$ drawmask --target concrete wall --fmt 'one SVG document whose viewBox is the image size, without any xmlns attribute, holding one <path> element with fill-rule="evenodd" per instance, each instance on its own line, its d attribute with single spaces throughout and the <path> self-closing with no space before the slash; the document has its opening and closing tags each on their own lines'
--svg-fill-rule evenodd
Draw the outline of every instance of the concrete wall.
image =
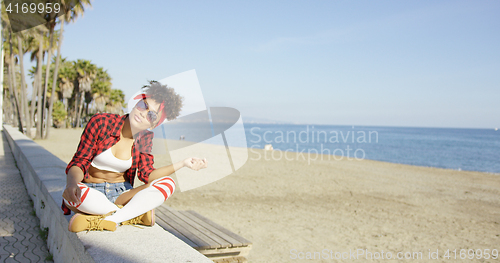
<svg viewBox="0 0 500 263">
<path fill-rule="evenodd" d="M 64 216 L 60 207 L 62 200 L 62 195 L 66 182 L 65 168 L 67 164 L 9 125 L 4 125 L 4 130 L 29 194 L 33 201 L 37 216 L 40 218 L 40 226 L 49 228 L 47 244 L 55 262 L 213 262 L 157 225 L 140 229 L 133 226 L 121 226 L 114 232 L 81 232 L 77 234 L 68 231 L 68 223 L 71 216 Z"/>
<path fill-rule="evenodd" d="M 64 216 L 60 207 L 62 200 L 62 193 L 65 187 L 65 172 L 66 164 L 61 160 L 53 155 L 11 126 L 5 125 L 4 129 L 7 139 L 12 150 L 18 167 L 22 174 L 25 185 L 30 196 L 33 201 L 35 210 L 37 215 L 40 219 L 40 224 L 41 228 L 45 227 L 49 228 L 47 243 L 50 251 L 53 255 L 55 262 L 94 262 L 89 253 L 85 251 L 84 245 L 79 239 L 76 234 L 68 231 L 68 219 Z"/>
</svg>

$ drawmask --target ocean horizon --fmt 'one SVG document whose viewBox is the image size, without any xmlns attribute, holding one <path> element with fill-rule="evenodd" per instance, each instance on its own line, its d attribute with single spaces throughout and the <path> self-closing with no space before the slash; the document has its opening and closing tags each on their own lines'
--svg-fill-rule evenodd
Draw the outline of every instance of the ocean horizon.
<svg viewBox="0 0 500 263">
<path fill-rule="evenodd" d="M 270 143 L 275 150 L 298 152 L 305 154 L 321 153 L 336 156 L 335 160 L 345 159 L 356 160 L 367 159 L 387 162 L 448 169 L 496 173 L 500 173 L 500 130 L 475 128 L 450 128 L 416 127 L 366 126 L 326 125 L 271 123 L 251 123 L 244 123 L 248 148 L 255 148 L 262 149 Z"/>
</svg>

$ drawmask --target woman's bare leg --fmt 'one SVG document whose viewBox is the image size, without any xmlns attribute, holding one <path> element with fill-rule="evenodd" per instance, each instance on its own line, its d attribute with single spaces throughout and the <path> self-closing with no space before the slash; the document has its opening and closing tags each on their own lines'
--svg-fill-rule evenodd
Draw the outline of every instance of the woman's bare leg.
<svg viewBox="0 0 500 263">
<path fill-rule="evenodd" d="M 115 204 L 124 206 L 125 205 L 140 191 L 145 189 L 151 185 L 148 183 L 135 188 L 131 189 L 128 191 L 123 193 L 115 200 Z"/>
</svg>

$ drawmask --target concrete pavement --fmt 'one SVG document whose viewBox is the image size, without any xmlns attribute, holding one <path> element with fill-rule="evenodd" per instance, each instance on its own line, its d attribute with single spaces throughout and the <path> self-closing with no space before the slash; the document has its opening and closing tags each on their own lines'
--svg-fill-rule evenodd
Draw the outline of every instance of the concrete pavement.
<svg viewBox="0 0 500 263">
<path fill-rule="evenodd" d="M 48 260 L 50 255 L 44 237 L 46 238 L 46 232 L 42 231 L 39 226 L 39 219 L 35 216 L 31 200 L 26 190 L 24 183 L 9 146 L 2 131 L 0 143 L 0 262 L 53 262 Z"/>
</svg>

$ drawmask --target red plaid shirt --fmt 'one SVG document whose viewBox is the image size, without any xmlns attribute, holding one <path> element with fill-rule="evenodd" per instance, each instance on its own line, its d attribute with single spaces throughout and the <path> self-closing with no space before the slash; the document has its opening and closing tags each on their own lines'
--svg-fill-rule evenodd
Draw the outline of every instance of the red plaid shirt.
<svg viewBox="0 0 500 263">
<path fill-rule="evenodd" d="M 66 169 L 66 174 L 73 165 L 79 167 L 83 172 L 86 179 L 90 178 L 88 170 L 94 157 L 106 150 L 110 148 L 120 140 L 120 133 L 128 114 L 122 116 L 114 114 L 100 113 L 102 114 L 96 114 L 90 119 L 83 132 L 81 138 L 78 148 L 73 158 L 68 165 Z M 150 153 L 152 148 L 152 140 L 155 133 L 145 130 L 136 135 L 134 144 L 132 147 L 132 157 L 133 162 L 131 168 L 124 172 L 125 179 L 133 185 L 136 172 L 137 171 L 138 179 L 147 184 L 150 173 L 156 168 L 153 168 L 154 158 Z"/>
</svg>

